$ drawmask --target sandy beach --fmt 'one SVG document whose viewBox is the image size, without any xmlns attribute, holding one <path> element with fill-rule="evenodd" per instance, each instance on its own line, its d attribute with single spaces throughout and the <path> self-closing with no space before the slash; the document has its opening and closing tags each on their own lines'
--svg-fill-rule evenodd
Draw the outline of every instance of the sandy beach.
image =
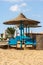
<svg viewBox="0 0 43 65">
<path fill-rule="evenodd" d="M 31 50 L 27 49 L 23 50 L 9 49 L 0 49 L 0 65 L 43 65 L 43 50 Z"/>
<path fill-rule="evenodd" d="M 43 0 L 0 0 L 0 65 L 43 65 Z M 11 47 L 12 46 L 14 47 Z"/>
</svg>

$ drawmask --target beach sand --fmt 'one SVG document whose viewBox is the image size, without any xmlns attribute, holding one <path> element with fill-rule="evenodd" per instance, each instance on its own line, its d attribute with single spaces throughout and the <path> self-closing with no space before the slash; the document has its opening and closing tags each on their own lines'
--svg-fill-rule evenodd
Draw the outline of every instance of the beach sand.
<svg viewBox="0 0 43 65">
<path fill-rule="evenodd" d="M 43 50 L 32 50 L 26 49 L 22 50 L 12 49 L 1 49 L 0 47 L 0 65 L 43 65 Z"/>
<path fill-rule="evenodd" d="M 29 48 L 24 48 L 24 50 L 17 49 L 15 48 L 9 48 L 11 49 L 6 48 L 8 49 L 0 48 L 0 65 L 43 65 L 43 50 L 29 50 Z M 6 46 L 6 42 L 0 42 L 0 46 L 1 45 L 5 44 Z"/>
</svg>

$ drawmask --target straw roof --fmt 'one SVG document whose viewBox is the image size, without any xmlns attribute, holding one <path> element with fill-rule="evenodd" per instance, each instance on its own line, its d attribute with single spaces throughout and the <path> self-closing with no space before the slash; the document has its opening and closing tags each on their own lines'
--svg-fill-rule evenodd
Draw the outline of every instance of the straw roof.
<svg viewBox="0 0 43 65">
<path fill-rule="evenodd" d="M 19 16 L 11 20 L 4 22 L 4 24 L 6 24 L 10 25 L 8 24 L 12 25 L 16 24 L 16 25 L 20 24 L 21 21 L 24 25 L 25 24 L 29 25 L 29 24 L 33 25 L 37 25 L 39 22 L 40 24 L 40 22 L 33 20 L 26 18 L 21 12 L 20 15 L 17 15 Z"/>
</svg>

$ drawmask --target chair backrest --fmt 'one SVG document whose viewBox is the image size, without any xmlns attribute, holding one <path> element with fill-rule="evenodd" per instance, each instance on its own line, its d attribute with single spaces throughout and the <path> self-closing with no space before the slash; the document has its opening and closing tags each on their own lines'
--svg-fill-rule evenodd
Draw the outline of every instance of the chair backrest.
<svg viewBox="0 0 43 65">
<path fill-rule="evenodd" d="M 20 41 L 20 36 L 16 36 L 15 40 L 16 39 L 18 41 Z"/>
<path fill-rule="evenodd" d="M 17 40 L 14 38 L 10 38 L 8 42 L 9 45 L 16 45 L 17 44 Z"/>
</svg>

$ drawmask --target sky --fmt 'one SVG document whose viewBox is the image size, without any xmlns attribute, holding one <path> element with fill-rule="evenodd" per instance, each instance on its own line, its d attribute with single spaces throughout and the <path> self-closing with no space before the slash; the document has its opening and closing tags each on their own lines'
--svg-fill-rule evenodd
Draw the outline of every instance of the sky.
<svg viewBox="0 0 43 65">
<path fill-rule="evenodd" d="M 33 31 L 31 32 L 39 32 L 37 33 L 42 32 L 43 32 L 43 5 L 43 0 L 0 0 L 0 33 L 2 33 L 8 28 L 6 27 L 11 27 L 13 25 L 4 25 L 3 22 L 7 22 L 5 21 L 10 20 L 16 17 L 21 13 L 23 13 L 27 18 L 31 18 L 31 19 L 39 21 L 40 22 L 39 26 L 40 24 L 42 27 L 34 28 L 29 28 Z"/>
</svg>

